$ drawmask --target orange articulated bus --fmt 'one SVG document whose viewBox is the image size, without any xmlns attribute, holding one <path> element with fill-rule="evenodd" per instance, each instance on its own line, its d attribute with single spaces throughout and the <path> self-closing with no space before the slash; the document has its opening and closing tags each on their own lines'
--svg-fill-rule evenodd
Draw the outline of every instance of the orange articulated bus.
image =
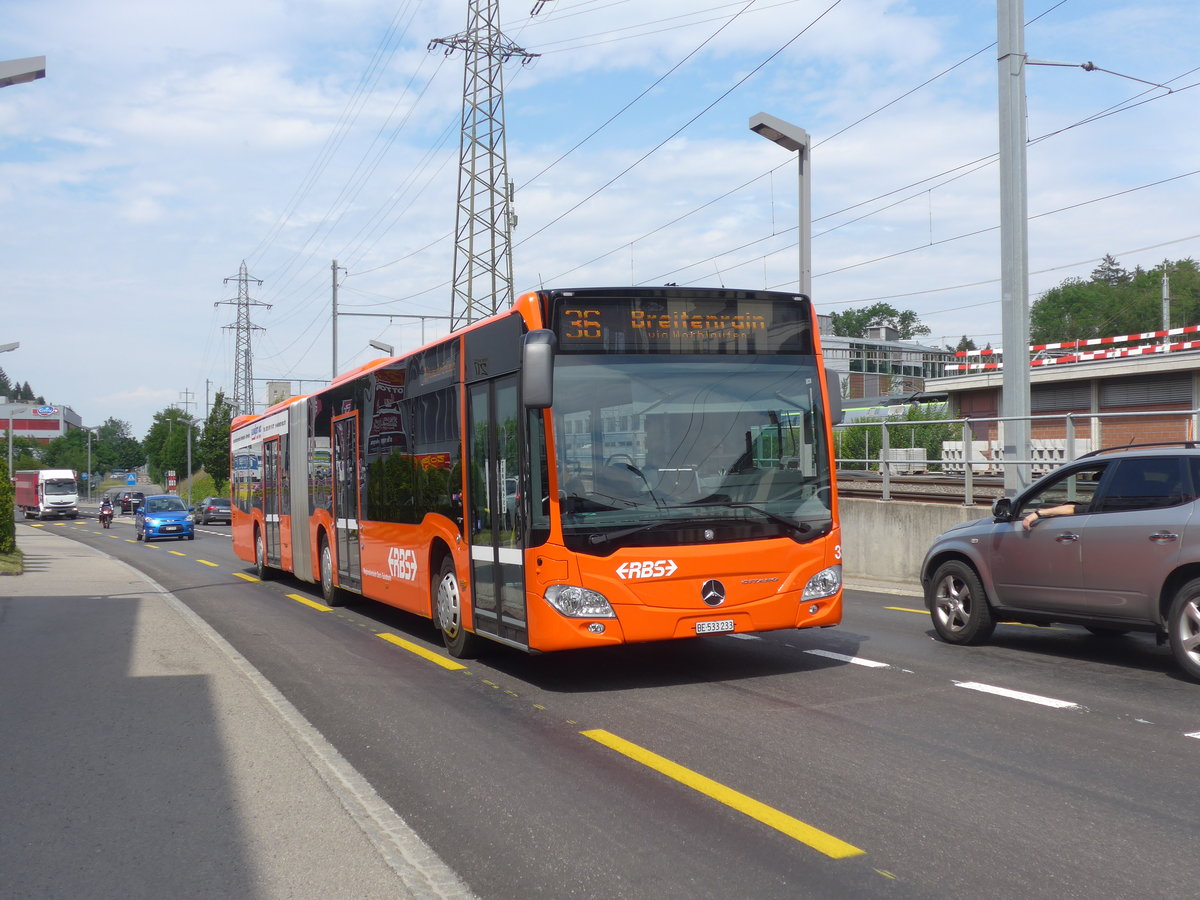
<svg viewBox="0 0 1200 900">
<path fill-rule="evenodd" d="M 259 415 L 238 417 L 230 426 L 234 549 L 264 577 L 278 569 L 319 585 L 330 606 L 354 593 L 433 619 L 453 657 L 471 657 L 486 638 L 530 653 L 717 634 L 837 625 L 841 618 L 843 577 L 830 426 L 841 418 L 838 378 L 823 366 L 816 316 L 807 296 L 777 292 L 665 287 L 551 290 L 526 293 L 511 308 L 401 357 L 378 360 L 341 376 L 325 389 L 279 403 Z"/>
</svg>

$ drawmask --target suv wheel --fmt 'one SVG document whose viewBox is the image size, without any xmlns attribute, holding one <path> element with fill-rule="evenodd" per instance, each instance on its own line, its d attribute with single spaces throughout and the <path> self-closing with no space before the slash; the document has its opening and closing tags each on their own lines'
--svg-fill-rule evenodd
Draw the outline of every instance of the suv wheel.
<svg viewBox="0 0 1200 900">
<path fill-rule="evenodd" d="M 933 625 L 938 636 L 948 643 L 964 645 L 982 643 L 990 637 L 994 629 L 995 622 L 982 585 L 974 569 L 964 562 L 953 560 L 944 563 L 937 568 L 926 592 L 926 601 L 931 613 Z"/>
<path fill-rule="evenodd" d="M 1200 579 L 1194 579 L 1187 583 L 1178 591 L 1168 613 L 1167 628 L 1171 649 L 1177 663 L 1190 679 L 1200 681 Z"/>
</svg>

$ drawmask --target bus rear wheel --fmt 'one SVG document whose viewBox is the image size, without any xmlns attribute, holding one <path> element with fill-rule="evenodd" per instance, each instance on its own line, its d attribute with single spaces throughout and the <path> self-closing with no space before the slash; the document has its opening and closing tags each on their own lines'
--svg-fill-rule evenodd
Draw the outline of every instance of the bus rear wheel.
<svg viewBox="0 0 1200 900">
<path fill-rule="evenodd" d="M 332 607 L 343 605 L 341 592 L 334 583 L 334 566 L 331 546 L 326 538 L 321 539 L 319 553 L 320 580 L 322 595 L 327 605 Z"/>
<path fill-rule="evenodd" d="M 482 647 L 482 639 L 466 630 L 463 624 L 462 596 L 453 561 L 448 555 L 443 560 L 433 585 L 434 607 L 434 624 L 441 632 L 444 644 L 452 657 L 463 659 L 479 657 Z"/>
<path fill-rule="evenodd" d="M 255 573 L 259 580 L 268 580 L 271 576 L 271 570 L 266 561 L 266 550 L 265 533 L 259 529 L 255 529 Z"/>
</svg>

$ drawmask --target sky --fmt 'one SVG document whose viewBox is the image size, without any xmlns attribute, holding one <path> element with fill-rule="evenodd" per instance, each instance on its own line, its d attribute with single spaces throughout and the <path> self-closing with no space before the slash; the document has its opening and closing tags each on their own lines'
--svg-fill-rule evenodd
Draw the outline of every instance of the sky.
<svg viewBox="0 0 1200 900">
<path fill-rule="evenodd" d="M 109 0 L 7 0 L 0 59 L 46 56 L 46 79 L 0 89 L 0 263 L 4 271 L 1 343 L 21 342 L 0 360 L 9 377 L 96 425 L 115 417 L 141 440 L 158 412 L 174 405 L 203 418 L 218 391 L 233 394 L 237 277 L 243 260 L 251 279 L 255 397 L 262 403 L 267 379 L 290 381 L 296 393 L 314 390 L 333 372 L 332 265 L 338 276 L 337 370 L 379 357 L 371 339 L 407 351 L 446 332 L 450 306 L 464 60 L 429 43 L 465 31 L 468 0 Z M 812 296 L 820 313 L 885 303 L 914 311 L 930 329 L 929 344 L 1001 344 L 996 0 L 502 0 L 500 16 L 505 37 L 530 57 L 504 66 L 506 151 L 517 219 L 512 254 L 515 288 L 667 284 L 797 290 L 797 157 L 747 130 L 749 116 L 764 111 L 811 134 Z M 1030 300 L 1069 277 L 1087 278 L 1106 253 L 1129 269 L 1200 255 L 1200 48 L 1200 4 L 1188 0 L 1024 0 L 1025 49 L 1029 59 L 1067 64 L 1026 68 Z"/>
</svg>

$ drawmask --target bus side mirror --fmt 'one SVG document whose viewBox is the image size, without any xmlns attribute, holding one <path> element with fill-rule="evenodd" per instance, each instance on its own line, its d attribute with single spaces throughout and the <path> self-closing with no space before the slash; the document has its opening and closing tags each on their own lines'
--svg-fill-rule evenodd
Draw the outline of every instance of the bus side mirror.
<svg viewBox="0 0 1200 900">
<path fill-rule="evenodd" d="M 829 400 L 829 417 L 832 424 L 838 424 L 842 423 L 844 416 L 842 403 L 840 378 L 838 372 L 831 368 L 826 367 L 825 372 L 826 387 Z"/>
<path fill-rule="evenodd" d="M 547 329 L 539 329 L 528 332 L 524 337 L 522 355 L 521 388 L 524 407 L 531 409 L 544 409 L 551 406 L 553 395 L 553 372 L 555 345 L 556 341 L 554 333 Z"/>
</svg>

